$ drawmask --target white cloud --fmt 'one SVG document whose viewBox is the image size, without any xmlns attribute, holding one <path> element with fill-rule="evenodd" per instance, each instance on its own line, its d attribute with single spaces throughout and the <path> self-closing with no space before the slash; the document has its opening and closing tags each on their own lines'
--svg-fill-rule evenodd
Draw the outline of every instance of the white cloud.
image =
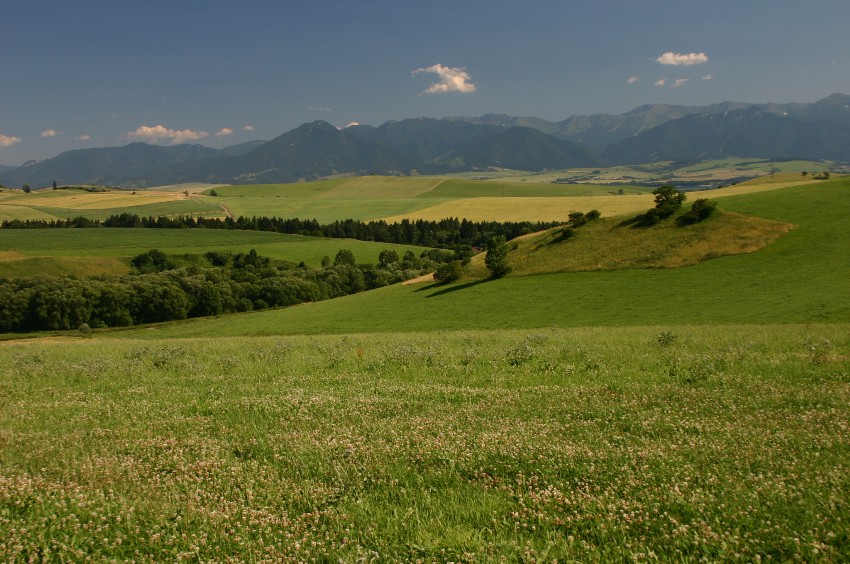
<svg viewBox="0 0 850 564">
<path fill-rule="evenodd" d="M 710 80 L 714 79 L 714 75 L 713 74 L 709 74 L 702 77 L 700 78 L 703 80 Z"/>
<path fill-rule="evenodd" d="M 411 75 L 416 75 L 422 73 L 432 73 L 440 76 L 440 81 L 429 86 L 423 93 L 433 94 L 438 93 L 453 92 L 470 93 L 476 90 L 475 85 L 470 82 L 470 74 L 463 68 L 456 68 L 446 67 L 440 64 L 436 64 L 429 67 L 420 68 L 413 71 Z"/>
<path fill-rule="evenodd" d="M 217 137 L 222 137 L 230 135 L 233 133 L 233 130 L 229 128 L 225 127 L 216 132 L 215 135 Z"/>
<path fill-rule="evenodd" d="M 676 79 L 673 84 L 672 86 L 675 87 L 680 87 L 685 85 L 689 80 L 690 79 L 684 78 L 680 79 Z"/>
<path fill-rule="evenodd" d="M 8 147 L 16 144 L 21 142 L 21 138 L 13 136 L 7 136 L 0 133 L 0 147 Z"/>
<path fill-rule="evenodd" d="M 181 130 L 172 130 L 160 124 L 155 126 L 142 126 L 135 130 L 126 134 L 125 137 L 129 139 L 143 139 L 151 141 L 168 140 L 173 144 L 178 144 L 200 139 L 208 136 L 209 134 L 203 131 Z"/>
<path fill-rule="evenodd" d="M 687 66 L 707 63 L 709 59 L 705 53 L 701 53 L 679 54 L 671 52 L 666 52 L 655 60 L 662 65 Z"/>
<path fill-rule="evenodd" d="M 344 127 L 346 128 L 354 126 L 359 126 L 360 124 L 360 123 L 356 121 L 353 121 L 349 123 Z"/>
<path fill-rule="evenodd" d="M 655 82 L 655 86 L 657 86 L 661 87 L 665 85 L 667 81 L 666 79 L 661 79 Z"/>
<path fill-rule="evenodd" d="M 43 138 L 47 138 L 54 137 L 58 135 L 58 131 L 51 129 L 47 129 L 49 130 L 42 131 L 39 135 Z"/>
<path fill-rule="evenodd" d="M 628 78 L 627 82 L 630 84 L 633 84 L 639 81 L 640 80 L 639 77 L 633 76 L 629 78 Z"/>
<path fill-rule="evenodd" d="M 92 139 L 92 136 L 87 134 L 85 134 L 76 138 L 77 140 L 82 141 L 88 141 Z"/>
<path fill-rule="evenodd" d="M 250 125 L 246 125 L 241 128 L 245 131 L 254 131 L 254 126 Z"/>
</svg>

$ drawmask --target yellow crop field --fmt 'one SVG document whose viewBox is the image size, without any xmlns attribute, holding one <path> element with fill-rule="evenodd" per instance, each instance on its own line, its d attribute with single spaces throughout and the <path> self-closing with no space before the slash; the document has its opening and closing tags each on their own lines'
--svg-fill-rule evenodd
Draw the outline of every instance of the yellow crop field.
<svg viewBox="0 0 850 564">
<path fill-rule="evenodd" d="M 0 220 L 41 220 L 50 221 L 60 219 L 56 216 L 28 206 L 12 205 L 0 203 Z"/>
<path fill-rule="evenodd" d="M 14 200 L 16 205 L 30 207 L 44 207 L 74 209 L 106 209 L 176 201 L 188 199 L 184 194 L 178 193 L 147 191 L 134 193 L 124 192 L 100 192 L 64 191 L 56 192 L 39 192 L 17 196 Z"/>
</svg>

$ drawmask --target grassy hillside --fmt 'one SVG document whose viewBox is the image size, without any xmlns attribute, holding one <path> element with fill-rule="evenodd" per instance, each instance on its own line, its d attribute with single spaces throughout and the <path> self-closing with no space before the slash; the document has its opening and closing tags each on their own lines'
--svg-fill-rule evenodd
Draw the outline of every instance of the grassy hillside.
<svg viewBox="0 0 850 564">
<path fill-rule="evenodd" d="M 120 271 L 122 265 L 125 272 L 130 268 L 128 259 L 154 248 L 169 254 L 202 254 L 208 251 L 244 253 L 253 248 L 261 255 L 297 263 L 303 261 L 312 266 L 320 266 L 323 256 L 334 257 L 341 248 L 352 250 L 358 262 L 376 263 L 378 255 L 383 249 L 394 249 L 401 255 L 410 249 L 418 256 L 424 248 L 410 246 L 367 242 L 344 239 L 319 238 L 263 232 L 195 229 L 146 229 L 98 228 L 94 229 L 47 229 L 5 230 L 0 238 L 0 276 L 17 276 L 44 273 L 87 275 Z"/>
<path fill-rule="evenodd" d="M 846 299 L 850 277 L 850 247 L 845 236 L 850 228 L 850 178 L 815 184 L 746 194 L 718 199 L 722 208 L 795 225 L 794 229 L 757 253 L 712 259 L 690 267 L 671 269 L 639 269 L 516 276 L 495 281 L 438 285 L 398 286 L 327 302 L 304 305 L 292 309 L 172 325 L 138 334 L 168 336 L 281 334 L 294 333 L 354 333 L 378 331 L 410 332 L 444 329 L 484 329 L 673 324 L 847 322 L 850 318 L 850 300 Z"/>
<path fill-rule="evenodd" d="M 847 493 L 850 488 L 850 363 L 850 325 L 624 328 L 335 336 L 136 341 L 78 339 L 0 344 L 0 560 L 107 560 L 374 561 L 621 561 L 657 558 L 663 561 L 847 561 L 850 557 Z"/>
<path fill-rule="evenodd" d="M 680 227 L 670 220 L 650 229 L 625 225 L 620 217 L 591 222 L 577 229 L 557 228 L 538 236 L 531 236 L 517 242 L 511 256 L 512 275 L 524 275 L 563 272 L 595 271 L 631 268 L 675 268 L 694 265 L 702 261 L 723 256 L 754 252 L 766 246 L 792 229 L 793 225 L 732 212 L 721 212 L 705 221 L 693 225 Z"/>
</svg>

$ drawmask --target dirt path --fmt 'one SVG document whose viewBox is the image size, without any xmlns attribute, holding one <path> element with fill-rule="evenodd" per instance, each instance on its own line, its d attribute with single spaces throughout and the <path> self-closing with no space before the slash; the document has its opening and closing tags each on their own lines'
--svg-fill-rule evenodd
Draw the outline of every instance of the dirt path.
<svg viewBox="0 0 850 564">
<path fill-rule="evenodd" d="M 231 219 L 231 220 L 235 219 L 233 215 L 229 209 L 223 204 L 218 204 L 221 208 L 225 214 L 227 218 Z"/>
<path fill-rule="evenodd" d="M 429 273 L 424 275 L 404 281 L 403 280 L 402 285 L 409 285 L 421 283 L 432 282 L 434 281 L 434 273 Z"/>
</svg>

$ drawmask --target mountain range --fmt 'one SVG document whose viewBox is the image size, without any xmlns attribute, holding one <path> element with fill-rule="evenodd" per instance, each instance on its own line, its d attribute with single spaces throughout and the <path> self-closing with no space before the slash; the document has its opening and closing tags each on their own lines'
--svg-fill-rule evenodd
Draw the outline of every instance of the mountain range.
<svg viewBox="0 0 850 564">
<path fill-rule="evenodd" d="M 222 149 L 186 144 L 165 147 L 138 142 L 123 146 L 67 151 L 53 158 L 16 167 L 0 167 L 0 184 L 14 188 L 26 183 L 34 187 L 49 186 L 54 180 L 61 184 L 98 184 L 139 187 L 185 182 L 236 183 L 292 182 L 346 174 L 436 174 L 501 168 L 533 171 L 666 161 L 692 161 L 733 156 L 769 158 L 850 161 L 850 95 L 835 94 L 812 104 L 755 104 L 728 102 L 706 106 L 645 105 L 626 113 L 574 116 L 558 123 L 536 118 L 489 114 L 480 117 L 418 118 L 388 122 L 378 127 L 359 125 L 339 129 L 323 121 L 304 124 L 269 141 L 256 140 Z"/>
</svg>

